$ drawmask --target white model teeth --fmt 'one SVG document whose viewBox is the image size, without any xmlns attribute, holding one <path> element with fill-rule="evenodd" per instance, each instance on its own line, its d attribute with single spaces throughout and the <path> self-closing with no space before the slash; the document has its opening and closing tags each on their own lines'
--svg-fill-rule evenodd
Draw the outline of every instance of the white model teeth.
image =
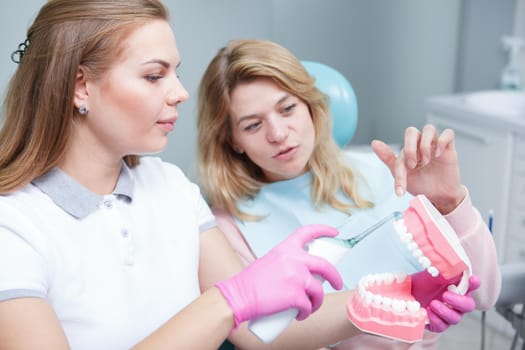
<svg viewBox="0 0 525 350">
<path fill-rule="evenodd" d="M 368 275 L 361 278 L 358 284 L 358 291 L 361 298 L 364 301 L 365 305 L 370 305 L 387 310 L 391 310 L 396 313 L 400 314 L 408 312 L 409 313 L 416 313 L 420 308 L 419 302 L 412 300 L 397 299 L 373 293 L 366 288 L 374 285 L 389 284 L 395 281 L 398 283 L 402 283 L 406 279 L 407 275 L 404 273 L 384 273 L 380 274 Z"/>
<path fill-rule="evenodd" d="M 389 297 L 383 297 L 382 303 L 385 308 L 387 309 L 391 307 L 392 305 L 393 299 Z"/>
<path fill-rule="evenodd" d="M 383 275 L 385 275 L 383 279 L 383 281 L 387 284 L 392 284 L 395 278 L 393 274 L 391 273 L 386 273 Z"/>
<path fill-rule="evenodd" d="M 406 273 L 402 272 L 394 272 L 393 275 L 397 283 L 401 283 L 406 279 L 407 275 Z"/>
<path fill-rule="evenodd" d="M 420 304 L 419 302 L 414 300 L 415 301 L 408 301 L 407 304 L 407 308 L 409 312 L 413 313 L 417 312 L 420 308 Z"/>
<path fill-rule="evenodd" d="M 428 268 L 427 271 L 431 276 L 436 277 L 439 275 L 439 271 L 433 266 L 432 266 Z"/>
<path fill-rule="evenodd" d="M 407 231 L 407 228 L 405 224 L 404 219 L 394 220 L 393 225 L 400 239 L 412 253 L 413 255 L 418 261 L 422 267 L 426 269 L 431 276 L 436 277 L 439 275 L 439 271 L 436 267 L 432 265 L 431 261 L 427 256 L 426 257 L 413 238 L 413 234 Z"/>
<path fill-rule="evenodd" d="M 368 305 L 372 303 L 374 295 L 370 292 L 368 291 L 366 291 L 364 295 L 365 304 Z"/>
<path fill-rule="evenodd" d="M 431 262 L 427 257 L 423 256 L 418 259 L 418 260 L 421 265 L 425 268 L 428 269 L 430 266 L 431 268 Z"/>
<path fill-rule="evenodd" d="M 419 248 L 416 242 L 415 241 L 411 241 L 407 244 L 407 248 L 411 251 L 415 251 L 417 248 L 419 251 Z"/>
</svg>

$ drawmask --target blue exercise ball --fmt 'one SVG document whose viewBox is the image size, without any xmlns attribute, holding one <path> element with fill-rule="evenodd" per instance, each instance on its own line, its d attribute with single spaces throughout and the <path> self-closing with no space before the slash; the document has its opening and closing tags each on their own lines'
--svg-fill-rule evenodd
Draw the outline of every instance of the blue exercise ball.
<svg viewBox="0 0 525 350">
<path fill-rule="evenodd" d="M 315 83 L 317 88 L 329 97 L 329 108 L 333 122 L 333 126 L 332 133 L 335 141 L 341 148 L 349 143 L 355 132 L 357 126 L 358 112 L 357 99 L 354 90 L 349 82 L 340 72 L 329 66 L 318 62 L 308 61 L 300 61 L 306 69 L 315 79 Z"/>
</svg>

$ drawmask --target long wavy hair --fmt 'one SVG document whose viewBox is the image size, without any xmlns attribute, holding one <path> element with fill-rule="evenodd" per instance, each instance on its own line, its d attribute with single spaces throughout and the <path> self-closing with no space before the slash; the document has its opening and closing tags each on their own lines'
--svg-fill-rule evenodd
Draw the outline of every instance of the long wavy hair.
<svg viewBox="0 0 525 350">
<path fill-rule="evenodd" d="M 314 205 L 318 207 L 326 203 L 339 210 L 346 211 L 355 207 L 372 207 L 371 203 L 360 196 L 358 190 L 357 172 L 347 166 L 342 158 L 342 153 L 331 136 L 332 120 L 329 113 L 327 96 L 316 88 L 314 78 L 310 76 L 301 63 L 289 50 L 273 42 L 265 40 L 233 40 L 219 50 L 206 69 L 199 87 L 198 104 L 198 155 L 199 181 L 204 194 L 214 208 L 225 210 L 242 220 L 257 220 L 259 217 L 240 211 L 236 205 L 237 201 L 255 196 L 263 185 L 267 182 L 261 169 L 244 154 L 239 154 L 232 148 L 232 134 L 230 122 L 230 93 L 241 82 L 264 78 L 269 78 L 280 88 L 298 97 L 307 104 L 313 121 L 315 132 L 315 143 L 313 153 L 307 165 L 313 176 L 312 197 Z M 353 203 L 340 201 L 335 194 L 340 190 L 353 200 Z"/>
<path fill-rule="evenodd" d="M 9 84 L 3 107 L 5 118 L 0 135 L 0 194 L 9 193 L 33 180 L 58 164 L 66 152 L 71 132 L 73 116 L 79 111 L 74 108 L 73 100 L 76 76 L 80 64 L 84 67 L 88 76 L 95 80 L 101 78 L 118 58 L 122 51 L 122 43 L 133 30 L 149 21 L 157 19 L 168 20 L 168 12 L 159 0 L 50 0 L 41 9 L 27 32 L 26 49 L 17 52 L 19 59 L 18 67 Z M 135 155 L 128 155 L 124 159 L 130 167 L 138 165 L 139 158 Z"/>
</svg>

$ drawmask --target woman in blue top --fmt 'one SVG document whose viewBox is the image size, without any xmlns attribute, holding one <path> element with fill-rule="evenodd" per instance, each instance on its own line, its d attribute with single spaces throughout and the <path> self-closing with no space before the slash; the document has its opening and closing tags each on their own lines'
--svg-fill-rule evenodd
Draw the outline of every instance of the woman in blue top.
<svg viewBox="0 0 525 350">
<path fill-rule="evenodd" d="M 286 232 L 305 224 L 320 223 L 338 227 L 341 236 L 352 236 L 394 211 L 404 211 L 413 195 L 424 194 L 453 227 L 473 266 L 473 273 L 481 279 L 481 287 L 473 293 L 478 308 L 487 309 L 495 303 L 500 287 L 500 276 L 493 241 L 477 210 L 471 205 L 467 189 L 461 184 L 453 131 L 447 129 L 441 134 L 430 124 L 420 131 L 413 127 L 407 128 L 401 152 L 396 156 L 387 145 L 379 141 L 371 143 L 376 156 L 339 150 L 331 135 L 331 122 L 326 97 L 315 86 L 314 81 L 296 57 L 285 48 L 273 42 L 261 40 L 233 40 L 220 50 L 210 63 L 202 79 L 199 92 L 198 134 L 200 182 L 215 212 L 219 225 L 246 264 L 253 262 L 286 237 Z M 414 256 L 386 229 L 369 237 L 353 249 L 338 266 L 347 288 L 353 289 L 361 276 L 371 273 L 403 271 L 412 274 L 420 269 Z M 463 305 L 468 304 L 468 296 L 457 304 L 438 303 L 436 309 L 428 310 L 432 321 L 422 343 L 412 347 L 436 348 L 438 336 L 450 324 L 459 320 Z M 337 345 L 337 349 L 358 348 L 400 349 L 411 346 L 381 337 L 364 334 Z M 318 317 L 320 325 L 328 320 Z"/>
</svg>

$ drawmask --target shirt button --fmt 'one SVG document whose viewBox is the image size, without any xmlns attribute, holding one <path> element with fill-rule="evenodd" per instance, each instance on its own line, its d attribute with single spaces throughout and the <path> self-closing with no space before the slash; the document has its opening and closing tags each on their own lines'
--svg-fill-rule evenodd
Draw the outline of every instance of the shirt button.
<svg viewBox="0 0 525 350">
<path fill-rule="evenodd" d="M 129 233 L 127 229 L 123 228 L 121 231 L 121 235 L 123 238 L 127 238 L 129 235 Z"/>
<path fill-rule="evenodd" d="M 113 206 L 113 202 L 110 200 L 105 200 L 104 202 L 104 206 L 109 209 L 111 209 Z"/>
<path fill-rule="evenodd" d="M 125 262 L 124 260 L 125 265 L 131 266 L 134 265 L 135 260 L 133 254 L 130 254 L 125 257 Z"/>
</svg>

